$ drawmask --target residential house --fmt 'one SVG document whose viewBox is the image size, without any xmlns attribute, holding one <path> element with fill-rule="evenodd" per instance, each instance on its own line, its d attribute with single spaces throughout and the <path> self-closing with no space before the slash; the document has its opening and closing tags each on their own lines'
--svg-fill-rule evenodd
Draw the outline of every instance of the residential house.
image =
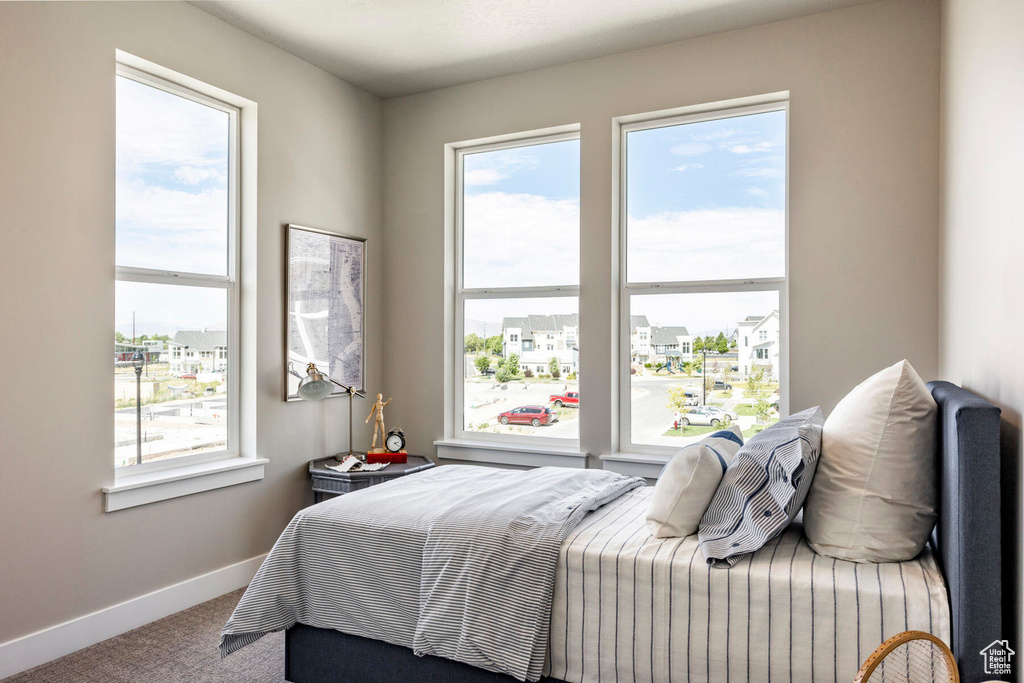
<svg viewBox="0 0 1024 683">
<path fill-rule="evenodd" d="M 765 316 L 748 316 L 743 320 L 738 322 L 737 339 L 737 363 L 741 376 L 746 377 L 755 366 L 763 366 L 774 380 L 778 378 L 780 347 L 780 330 L 778 309 Z"/>
<path fill-rule="evenodd" d="M 651 335 L 652 331 L 650 323 L 645 315 L 630 315 L 630 353 L 632 362 L 643 364 L 649 362 L 651 351 Z"/>
<path fill-rule="evenodd" d="M 676 326 L 668 327 L 651 327 L 651 362 L 660 365 L 665 365 L 674 370 L 678 370 L 682 364 L 692 361 L 692 338 L 686 327 Z"/>
<path fill-rule="evenodd" d="M 175 375 L 220 372 L 227 369 L 227 331 L 188 330 L 176 332 L 173 340 L 167 343 L 170 368 L 170 373 Z"/>
<path fill-rule="evenodd" d="M 559 365 L 560 372 L 565 375 L 578 370 L 578 346 L 579 318 L 578 314 L 556 314 L 554 315 L 530 315 L 523 317 L 504 317 L 502 327 L 503 357 L 507 358 L 514 354 L 518 356 L 520 367 L 523 372 L 529 371 L 536 375 L 550 373 L 550 360 L 555 357 Z"/>
</svg>

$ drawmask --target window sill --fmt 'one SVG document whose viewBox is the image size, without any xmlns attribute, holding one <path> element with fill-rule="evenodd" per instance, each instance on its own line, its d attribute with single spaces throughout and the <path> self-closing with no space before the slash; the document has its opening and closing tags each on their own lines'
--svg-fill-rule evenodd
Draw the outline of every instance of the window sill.
<svg viewBox="0 0 1024 683">
<path fill-rule="evenodd" d="M 550 446 L 540 446 L 533 444 L 506 444 L 480 440 L 452 439 L 434 441 L 437 451 L 437 455 L 440 459 L 531 467 L 552 466 L 579 468 L 585 468 L 588 454 L 571 447 L 565 448 Z"/>
<path fill-rule="evenodd" d="M 110 512 L 201 492 L 263 479 L 265 466 L 270 461 L 264 458 L 233 457 L 228 459 L 118 478 L 114 485 L 102 487 L 105 498 L 105 511 Z"/>
<path fill-rule="evenodd" d="M 639 476 L 651 479 L 658 479 L 664 467 L 674 455 L 626 453 L 621 452 L 600 456 L 604 469 L 632 476 Z"/>
</svg>

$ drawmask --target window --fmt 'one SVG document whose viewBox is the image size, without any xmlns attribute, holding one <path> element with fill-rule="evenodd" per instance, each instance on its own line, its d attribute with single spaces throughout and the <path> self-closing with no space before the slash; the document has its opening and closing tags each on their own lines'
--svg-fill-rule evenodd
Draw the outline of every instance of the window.
<svg viewBox="0 0 1024 683">
<path fill-rule="evenodd" d="M 558 419 L 535 424 L 513 420 L 511 412 L 519 408 L 549 406 L 549 395 L 578 389 L 578 352 L 557 342 L 568 328 L 578 329 L 580 221 L 579 216 L 579 141 L 577 133 L 528 139 L 494 145 L 461 148 L 456 151 L 456 231 L 457 257 L 455 339 L 465 339 L 463 355 L 455 365 L 454 437 L 513 442 L 559 439 L 568 444 L 579 440 L 578 409 L 555 410 Z M 490 341 L 506 339 L 503 345 Z"/>
<path fill-rule="evenodd" d="M 786 242 L 786 153 L 787 104 L 783 102 L 640 121 L 638 116 L 621 125 L 621 312 L 620 451 L 669 453 L 713 430 L 713 426 L 683 425 L 680 416 L 715 404 L 735 412 L 745 435 L 750 436 L 780 418 L 773 407 L 786 390 L 780 339 L 784 342 L 787 283 Z M 642 346 L 648 330 L 653 330 L 652 339 L 675 338 L 680 349 L 647 360 Z M 760 345 L 753 349 L 747 339 L 759 325 Z M 713 389 L 716 381 L 734 387 L 730 389 Z"/>
<path fill-rule="evenodd" d="M 116 82 L 116 153 L 115 428 L 114 455 L 118 473 L 133 474 L 238 455 L 238 168 L 238 108 L 128 66 L 119 66 Z M 141 373 L 136 373 L 131 358 L 138 352 L 142 359 Z"/>
</svg>

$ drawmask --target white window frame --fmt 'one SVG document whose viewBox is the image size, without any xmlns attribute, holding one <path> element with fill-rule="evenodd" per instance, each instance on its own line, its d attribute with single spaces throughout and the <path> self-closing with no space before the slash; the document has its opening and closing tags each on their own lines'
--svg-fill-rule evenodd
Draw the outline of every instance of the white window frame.
<svg viewBox="0 0 1024 683">
<path fill-rule="evenodd" d="M 617 129 L 616 141 L 619 153 L 618 183 L 619 289 L 619 398 L 618 402 L 619 424 L 618 452 L 651 455 L 666 459 L 678 451 L 678 447 L 633 443 L 631 429 L 631 414 L 630 301 L 632 296 L 648 294 L 690 294 L 765 291 L 776 291 L 779 297 L 780 337 L 780 358 L 778 372 L 780 383 L 780 416 L 788 415 L 789 386 L 788 359 L 789 205 L 789 101 L 788 92 L 619 118 L 613 123 Z M 627 135 L 632 132 L 677 125 L 730 118 L 775 111 L 786 111 L 785 228 L 785 273 L 782 277 L 729 279 L 708 281 L 668 281 L 648 283 L 631 283 L 628 278 L 627 264 L 628 246 L 627 166 L 628 154 Z"/>
<path fill-rule="evenodd" d="M 454 401 L 451 407 L 453 437 L 456 441 L 503 445 L 513 449 L 517 446 L 536 446 L 550 449 L 579 451 L 579 438 L 569 439 L 552 437 L 502 434 L 468 431 L 464 429 L 464 396 L 465 366 L 462 356 L 463 351 L 465 307 L 466 300 L 484 299 L 559 298 L 576 297 L 579 314 L 580 285 L 472 288 L 464 288 L 464 229 L 463 225 L 464 209 L 463 183 L 464 159 L 466 155 L 575 140 L 580 140 L 579 129 L 551 134 L 527 134 L 503 139 L 499 142 L 460 146 L 455 147 L 455 254 L 454 357 L 452 367 L 454 371 L 453 393 Z M 449 441 L 436 442 L 442 446 L 451 445 Z"/>
<path fill-rule="evenodd" d="M 185 86 L 135 67 L 119 62 L 116 68 L 117 75 L 224 112 L 229 115 L 228 222 L 227 274 L 223 276 L 187 272 L 116 265 L 114 278 L 118 281 L 220 289 L 226 292 L 228 313 L 227 330 L 228 357 L 227 378 L 227 447 L 216 451 L 174 457 L 146 463 L 115 467 L 115 481 L 175 468 L 182 468 L 239 457 L 240 453 L 239 377 L 240 373 L 240 302 L 239 283 L 240 181 L 239 164 L 240 108 Z M 187 351 L 185 357 L 195 357 L 193 351 Z"/>
</svg>

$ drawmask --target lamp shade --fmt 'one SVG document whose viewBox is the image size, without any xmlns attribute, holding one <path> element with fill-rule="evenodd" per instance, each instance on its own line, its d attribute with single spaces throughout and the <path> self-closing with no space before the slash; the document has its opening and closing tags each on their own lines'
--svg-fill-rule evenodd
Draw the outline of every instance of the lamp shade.
<svg viewBox="0 0 1024 683">
<path fill-rule="evenodd" d="M 297 391 L 298 396 L 304 400 L 319 400 L 325 398 L 333 393 L 333 385 L 331 381 L 317 369 L 315 365 L 310 363 L 307 376 L 300 381 Z"/>
</svg>

